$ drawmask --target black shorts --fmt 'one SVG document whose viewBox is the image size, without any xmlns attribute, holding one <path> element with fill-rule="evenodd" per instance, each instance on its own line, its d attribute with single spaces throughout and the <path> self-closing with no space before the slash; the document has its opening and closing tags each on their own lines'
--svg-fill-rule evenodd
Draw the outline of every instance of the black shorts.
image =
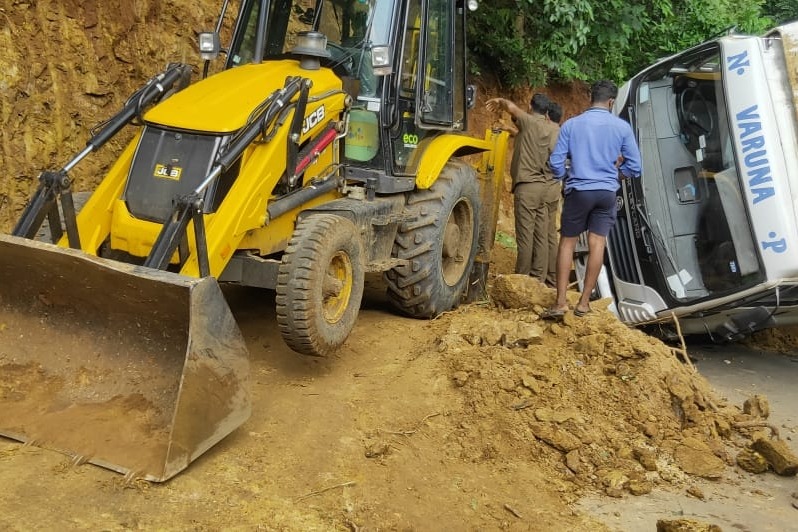
<svg viewBox="0 0 798 532">
<path fill-rule="evenodd" d="M 613 226 L 617 217 L 616 192 L 603 190 L 589 190 L 581 191 L 572 189 L 565 196 L 562 210 L 561 223 L 561 236 L 566 237 L 575 237 L 586 231 L 606 237 Z"/>
</svg>

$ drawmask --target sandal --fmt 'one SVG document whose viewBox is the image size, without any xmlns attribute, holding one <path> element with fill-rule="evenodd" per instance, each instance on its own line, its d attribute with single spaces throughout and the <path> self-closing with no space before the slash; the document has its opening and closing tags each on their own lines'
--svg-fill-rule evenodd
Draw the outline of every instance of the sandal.
<svg viewBox="0 0 798 532">
<path fill-rule="evenodd" d="M 575 308 L 573 312 L 575 316 L 579 317 L 583 317 L 588 314 L 592 312 L 592 309 L 588 308 L 587 310 L 581 310 L 577 308 Z"/>
<path fill-rule="evenodd" d="M 540 318 L 543 319 L 555 320 L 560 319 L 564 316 L 567 311 L 562 309 L 549 308 L 540 313 Z"/>
</svg>

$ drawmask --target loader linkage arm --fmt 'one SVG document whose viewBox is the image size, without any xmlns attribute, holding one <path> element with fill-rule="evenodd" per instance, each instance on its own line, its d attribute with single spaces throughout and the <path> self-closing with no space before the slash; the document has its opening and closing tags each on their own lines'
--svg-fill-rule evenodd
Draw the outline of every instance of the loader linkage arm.
<svg viewBox="0 0 798 532">
<path fill-rule="evenodd" d="M 190 83 L 191 67 L 180 63 L 172 63 L 162 72 L 152 78 L 131 96 L 120 111 L 101 126 L 87 142 L 85 148 L 59 171 L 43 171 L 39 177 L 40 184 L 12 232 L 12 235 L 31 239 L 35 238 L 46 216 L 49 223 L 54 244 L 60 239 L 63 233 L 56 201 L 60 198 L 70 248 L 80 249 L 80 242 L 76 220 L 76 214 L 71 192 L 71 181 L 68 174 L 79 162 L 92 152 L 99 149 L 125 126 L 141 115 L 144 109 L 167 96 L 184 88 Z"/>
<path fill-rule="evenodd" d="M 174 252 L 178 249 L 181 262 L 185 261 L 188 257 L 187 234 L 187 228 L 190 220 L 194 222 L 194 226 L 199 269 L 201 277 L 210 276 L 210 271 L 203 213 L 203 200 L 200 194 L 194 192 L 190 194 L 178 197 L 174 201 L 173 211 L 169 219 L 165 223 L 148 257 L 143 266 L 158 269 L 166 269 Z"/>
<path fill-rule="evenodd" d="M 63 168 L 59 171 L 45 171 L 40 174 L 39 179 L 40 183 L 34 196 L 24 211 L 11 235 L 34 239 L 43 223 L 45 217 L 47 217 L 50 228 L 53 243 L 57 242 L 63 234 L 57 202 L 60 197 L 70 248 L 80 249 L 80 241 L 77 227 L 75 210 L 71 190 L 71 181 L 66 172 Z"/>
</svg>

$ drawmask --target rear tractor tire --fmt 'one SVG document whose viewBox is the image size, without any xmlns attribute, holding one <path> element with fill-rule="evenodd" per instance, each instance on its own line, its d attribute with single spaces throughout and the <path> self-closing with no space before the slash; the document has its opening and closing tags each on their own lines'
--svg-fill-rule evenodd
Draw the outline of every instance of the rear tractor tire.
<svg viewBox="0 0 798 532">
<path fill-rule="evenodd" d="M 408 260 L 408 264 L 395 267 L 385 273 L 389 297 L 394 306 L 404 314 L 418 318 L 432 318 L 459 305 L 465 290 L 478 248 L 480 210 L 480 196 L 475 170 L 469 164 L 453 159 L 444 168 L 437 180 L 430 189 L 414 191 L 408 195 L 407 209 L 417 214 L 416 220 L 401 224 L 394 243 L 393 254 L 396 258 Z"/>
<path fill-rule="evenodd" d="M 276 291 L 276 311 L 278 327 L 285 342 L 291 349 L 299 353 L 312 356 L 325 356 L 342 345 L 352 330 L 358 315 L 364 287 L 364 260 L 360 235 L 355 225 L 348 219 L 332 214 L 316 214 L 301 220 L 298 224 L 283 256 L 279 270 Z"/>
</svg>

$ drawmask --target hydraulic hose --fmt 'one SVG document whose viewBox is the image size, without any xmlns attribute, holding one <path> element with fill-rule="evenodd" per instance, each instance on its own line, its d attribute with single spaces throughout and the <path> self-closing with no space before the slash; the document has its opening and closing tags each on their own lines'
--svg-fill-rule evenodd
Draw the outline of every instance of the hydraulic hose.
<svg viewBox="0 0 798 532">
<path fill-rule="evenodd" d="M 114 136 L 126 125 L 130 122 L 145 108 L 159 99 L 177 84 L 179 89 L 184 88 L 190 78 L 191 72 L 190 66 L 179 63 L 175 63 L 170 65 L 162 72 L 149 80 L 146 85 L 135 92 L 128 100 L 122 110 L 106 122 L 100 131 L 87 141 L 87 145 L 92 151 L 98 149 Z"/>
</svg>

